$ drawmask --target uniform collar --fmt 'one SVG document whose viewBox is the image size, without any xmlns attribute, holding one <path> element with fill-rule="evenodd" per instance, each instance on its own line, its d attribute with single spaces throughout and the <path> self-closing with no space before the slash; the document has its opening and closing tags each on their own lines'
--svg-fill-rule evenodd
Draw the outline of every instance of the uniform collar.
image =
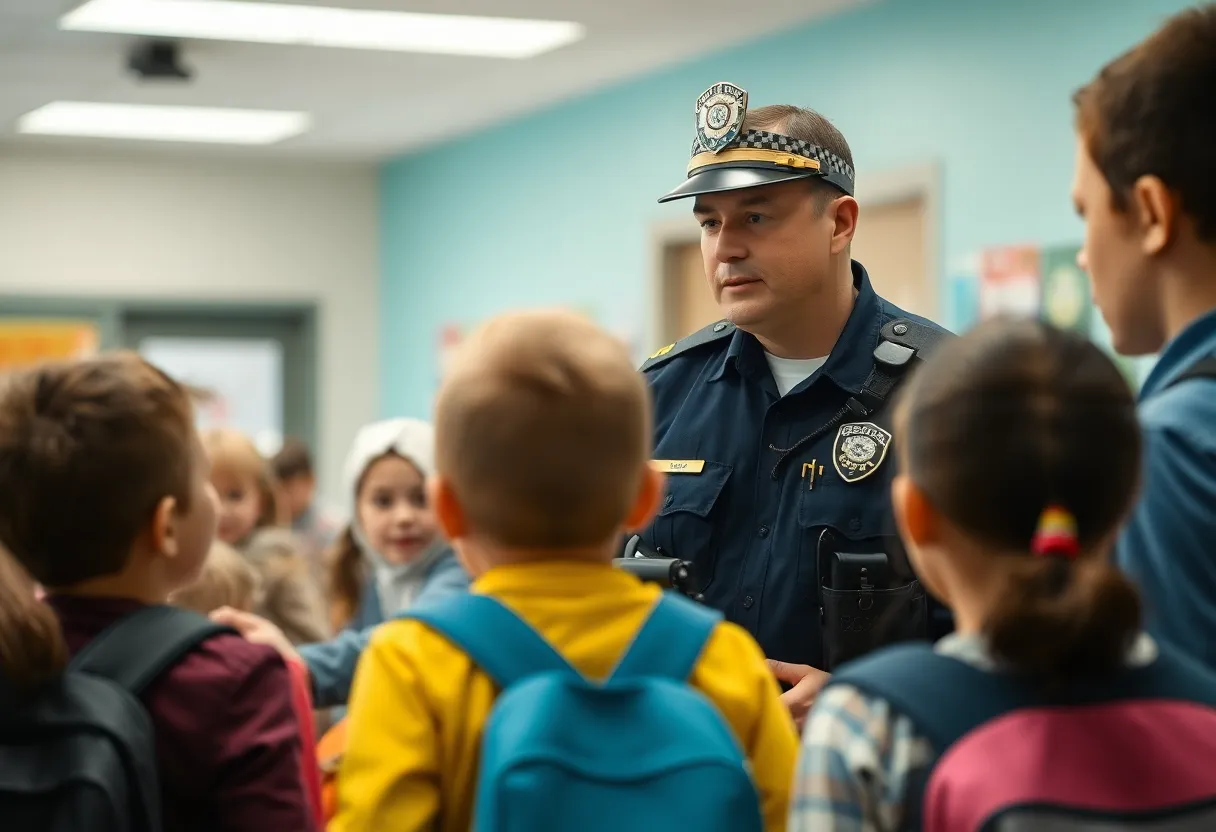
<svg viewBox="0 0 1216 832">
<path fill-rule="evenodd" d="M 1180 374 L 1197 361 L 1216 353 L 1216 308 L 1199 317 L 1185 328 L 1178 336 L 1165 346 L 1152 370 L 1146 378 L 1141 391 L 1141 399 L 1147 398 L 1167 386 Z"/>
<path fill-rule="evenodd" d="M 867 271 L 858 261 L 851 261 L 853 284 L 858 294 L 845 325 L 820 372 L 847 393 L 858 393 L 874 365 L 873 352 L 877 346 L 882 324 L 882 312 L 881 301 L 873 289 Z M 749 333 L 736 329 L 721 363 L 710 378 L 710 382 L 718 381 L 729 371 L 734 371 L 745 377 L 772 382 L 771 372 L 765 359 L 763 348 L 755 337 Z"/>
</svg>

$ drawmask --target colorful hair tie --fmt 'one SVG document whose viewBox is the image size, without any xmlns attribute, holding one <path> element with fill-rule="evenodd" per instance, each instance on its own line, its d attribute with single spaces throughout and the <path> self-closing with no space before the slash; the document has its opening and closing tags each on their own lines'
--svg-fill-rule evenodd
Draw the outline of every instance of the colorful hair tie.
<svg viewBox="0 0 1216 832">
<path fill-rule="evenodd" d="M 1071 560 L 1079 554 L 1079 545 L 1075 517 L 1066 509 L 1058 505 L 1050 505 L 1044 510 L 1039 519 L 1037 529 L 1032 540 L 1031 549 L 1036 556 L 1056 556 Z"/>
</svg>

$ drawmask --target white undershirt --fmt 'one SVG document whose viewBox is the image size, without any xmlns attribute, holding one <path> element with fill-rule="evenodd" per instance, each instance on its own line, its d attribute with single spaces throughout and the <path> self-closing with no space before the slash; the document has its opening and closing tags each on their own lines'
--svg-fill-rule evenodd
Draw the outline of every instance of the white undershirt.
<svg viewBox="0 0 1216 832">
<path fill-rule="evenodd" d="M 789 359 L 777 357 L 765 352 L 765 356 L 778 389 L 780 396 L 784 397 L 788 392 L 810 376 L 826 362 L 828 356 L 806 359 Z"/>
</svg>

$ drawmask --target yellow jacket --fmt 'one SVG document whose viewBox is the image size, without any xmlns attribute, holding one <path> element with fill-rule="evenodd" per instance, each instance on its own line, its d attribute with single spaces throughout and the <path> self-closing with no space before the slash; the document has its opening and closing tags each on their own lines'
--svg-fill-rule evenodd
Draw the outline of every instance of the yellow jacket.
<svg viewBox="0 0 1216 832">
<path fill-rule="evenodd" d="M 386 623 L 377 630 L 359 663 L 350 698 L 348 744 L 338 777 L 338 807 L 330 832 L 409 832 L 427 829 L 467 832 L 471 824 L 482 732 L 497 693 L 493 682 L 445 639 L 416 621 L 402 620 Z M 523 618 L 585 675 L 600 680 L 609 674 L 656 603 L 660 590 L 608 565 L 571 562 L 549 562 L 497 567 L 476 580 L 471 591 L 495 596 Z M 752 761 L 754 778 L 762 798 L 767 830 L 784 830 L 797 750 L 797 734 L 757 644 L 744 630 L 731 623 L 721 623 L 710 638 L 689 681 L 717 705 Z"/>
</svg>

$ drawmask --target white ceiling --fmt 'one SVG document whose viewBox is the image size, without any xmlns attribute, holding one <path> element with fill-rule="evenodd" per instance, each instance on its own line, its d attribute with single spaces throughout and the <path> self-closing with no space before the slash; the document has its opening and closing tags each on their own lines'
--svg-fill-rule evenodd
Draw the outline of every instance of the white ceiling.
<svg viewBox="0 0 1216 832">
<path fill-rule="evenodd" d="M 357 160 L 380 159 L 531 111 L 621 80 L 784 29 L 858 2 L 854 0 L 765 0 L 762 7 L 737 0 L 294 0 L 322 6 L 570 20 L 586 25 L 585 40 L 533 59 L 522 61 L 193 40 L 184 46 L 184 61 L 196 74 L 187 84 L 137 82 L 124 69 L 126 49 L 136 38 L 57 30 L 57 18 L 84 0 L 0 0 L 0 143 L 96 147 L 124 144 L 107 140 L 26 138 L 14 134 L 16 118 L 52 100 L 64 100 L 303 110 L 315 115 L 312 132 L 255 153 Z"/>
</svg>

